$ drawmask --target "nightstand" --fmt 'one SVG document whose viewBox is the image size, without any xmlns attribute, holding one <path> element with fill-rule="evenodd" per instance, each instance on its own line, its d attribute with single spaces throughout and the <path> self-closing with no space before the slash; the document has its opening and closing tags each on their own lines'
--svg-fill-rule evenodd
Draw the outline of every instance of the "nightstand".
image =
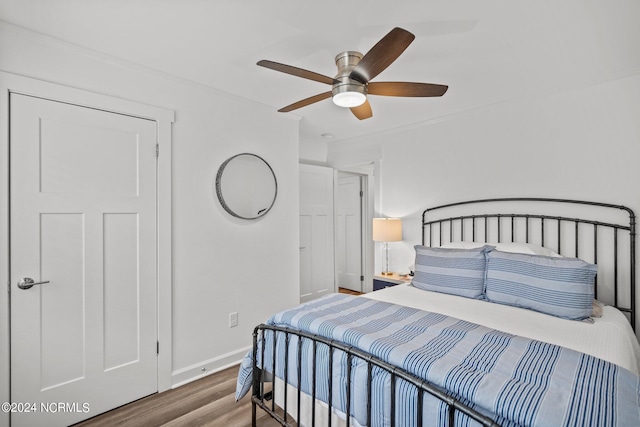
<svg viewBox="0 0 640 427">
<path fill-rule="evenodd" d="M 401 276 L 396 273 L 391 274 L 393 275 L 375 275 L 373 279 L 373 291 L 375 291 L 389 287 L 395 286 L 399 284 L 408 283 L 411 281 L 411 276 Z"/>
</svg>

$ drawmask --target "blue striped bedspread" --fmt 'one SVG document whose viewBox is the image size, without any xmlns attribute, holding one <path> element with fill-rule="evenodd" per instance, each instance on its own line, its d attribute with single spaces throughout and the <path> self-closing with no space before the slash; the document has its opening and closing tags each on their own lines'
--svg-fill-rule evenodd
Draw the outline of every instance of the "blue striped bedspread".
<svg viewBox="0 0 640 427">
<path fill-rule="evenodd" d="M 640 426 L 640 378 L 626 369 L 606 361 L 562 347 L 513 335 L 447 316 L 374 300 L 339 294 L 333 294 L 272 316 L 266 324 L 290 327 L 336 340 L 358 348 L 447 390 L 463 403 L 492 418 L 501 425 L 544 426 Z M 363 426 L 366 421 L 366 363 L 356 358 L 352 360 L 351 378 L 347 378 L 346 357 L 343 352 L 336 350 L 333 357 L 333 392 L 332 405 L 344 413 L 346 408 L 344 382 L 352 381 L 351 415 Z M 372 426 L 389 426 L 390 379 L 388 374 L 374 367 L 372 393 Z M 417 392 L 402 380 L 396 382 L 396 426 L 416 426 Z M 320 344 L 317 348 L 317 398 L 328 402 L 328 349 Z M 446 407 L 425 393 L 423 408 L 425 425 L 446 425 Z M 303 338 L 302 377 L 300 389 L 311 395 L 312 373 L 311 344 Z M 245 395 L 251 387 L 252 355 L 251 351 L 241 364 L 237 383 L 236 400 Z M 298 388 L 296 368 L 297 337 L 290 336 L 288 382 Z M 277 376 L 284 379 L 283 357 L 285 350 L 283 337 L 277 337 Z M 265 334 L 266 345 L 264 355 L 266 369 L 271 370 L 273 332 L 269 331 Z M 461 415 L 457 425 L 473 425 L 472 421 Z"/>
</svg>

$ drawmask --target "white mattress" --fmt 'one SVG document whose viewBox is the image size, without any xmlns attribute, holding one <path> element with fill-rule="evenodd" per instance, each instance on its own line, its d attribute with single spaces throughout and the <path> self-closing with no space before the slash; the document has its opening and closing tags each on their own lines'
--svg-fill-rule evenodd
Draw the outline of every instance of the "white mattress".
<svg viewBox="0 0 640 427">
<path fill-rule="evenodd" d="M 443 314 L 509 333 L 558 345 L 588 354 L 614 363 L 636 374 L 640 373 L 640 345 L 625 315 L 615 308 L 608 306 L 604 307 L 602 318 L 594 318 L 594 323 L 567 320 L 528 310 L 489 302 L 422 290 L 406 284 L 402 284 L 363 295 L 362 297 L 398 304 L 410 307 Z"/>
</svg>

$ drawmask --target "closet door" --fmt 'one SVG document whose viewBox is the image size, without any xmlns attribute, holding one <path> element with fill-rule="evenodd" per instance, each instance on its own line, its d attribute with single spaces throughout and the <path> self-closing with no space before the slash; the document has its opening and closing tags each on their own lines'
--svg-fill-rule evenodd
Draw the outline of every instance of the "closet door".
<svg viewBox="0 0 640 427">
<path fill-rule="evenodd" d="M 336 291 L 334 281 L 334 260 L 333 187 L 333 169 L 325 167 L 309 165 L 300 165 L 300 299 L 302 303 Z"/>
<path fill-rule="evenodd" d="M 339 172 L 336 193 L 336 201 L 335 205 L 336 213 L 336 270 L 339 289 L 343 288 L 362 293 L 362 288 L 364 277 L 362 258 L 363 249 L 362 240 L 363 220 L 362 222 L 363 201 L 362 180 L 361 176 L 344 172 Z"/>
<path fill-rule="evenodd" d="M 157 364 L 156 161 L 156 123 L 149 120 L 13 93 L 10 100 L 11 225 L 11 395 L 13 402 L 34 404 L 29 410 L 11 413 L 12 426 L 65 426 L 158 391 Z"/>
</svg>

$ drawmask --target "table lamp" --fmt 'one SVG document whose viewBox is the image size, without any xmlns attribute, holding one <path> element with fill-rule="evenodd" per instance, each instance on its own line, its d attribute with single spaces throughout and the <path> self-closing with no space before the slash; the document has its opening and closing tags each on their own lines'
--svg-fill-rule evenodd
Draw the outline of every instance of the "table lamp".
<svg viewBox="0 0 640 427">
<path fill-rule="evenodd" d="M 393 273 L 389 271 L 388 258 L 388 242 L 402 241 L 402 222 L 400 218 L 373 218 L 373 231 L 372 235 L 374 241 L 383 242 L 385 243 L 385 248 L 386 260 L 385 271 L 382 272 L 383 275 L 392 275 Z"/>
</svg>

